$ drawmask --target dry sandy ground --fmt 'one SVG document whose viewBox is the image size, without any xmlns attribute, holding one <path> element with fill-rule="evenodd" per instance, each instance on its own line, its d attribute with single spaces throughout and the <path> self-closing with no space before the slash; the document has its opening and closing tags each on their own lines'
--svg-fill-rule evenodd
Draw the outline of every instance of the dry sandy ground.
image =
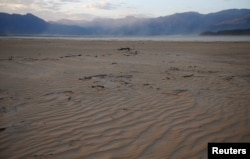
<svg viewBox="0 0 250 159">
<path fill-rule="evenodd" d="M 163 42 L 141 41 L 77 41 L 55 40 L 13 40 L 0 40 L 0 158 L 6 159 L 35 158 L 70 159 L 112 159 L 119 158 L 128 159 L 207 158 L 207 142 L 250 142 L 250 42 Z M 119 51 L 119 47 L 131 47 L 130 51 Z"/>
</svg>

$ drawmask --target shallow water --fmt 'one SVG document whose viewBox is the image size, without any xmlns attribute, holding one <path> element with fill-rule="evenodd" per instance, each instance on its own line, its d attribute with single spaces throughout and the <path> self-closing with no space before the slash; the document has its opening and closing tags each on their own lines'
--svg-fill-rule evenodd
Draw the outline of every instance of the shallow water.
<svg viewBox="0 0 250 159">
<path fill-rule="evenodd" d="M 98 40 L 96 41 L 102 40 L 106 41 L 110 40 L 125 41 L 171 41 L 179 42 L 177 41 L 198 42 L 207 42 L 222 41 L 231 42 L 236 41 L 234 42 L 250 41 L 250 36 L 209 36 L 189 35 L 179 35 L 159 36 L 52 36 L 43 35 L 39 36 L 4 36 L 0 37 L 0 39 L 52 39 L 71 40 Z"/>
</svg>

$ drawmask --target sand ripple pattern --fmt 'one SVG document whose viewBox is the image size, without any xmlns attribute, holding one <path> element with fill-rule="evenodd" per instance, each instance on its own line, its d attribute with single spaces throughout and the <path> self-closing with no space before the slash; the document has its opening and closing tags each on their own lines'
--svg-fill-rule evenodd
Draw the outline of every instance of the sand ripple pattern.
<svg viewBox="0 0 250 159">
<path fill-rule="evenodd" d="M 162 49 L 166 45 L 150 42 L 145 46 L 143 42 L 137 44 L 140 49 L 137 55 L 128 56 L 118 52 L 114 48 L 118 42 L 107 47 L 105 42 L 95 42 L 95 44 L 103 44 L 100 49 L 96 48 L 95 54 L 85 53 L 88 48 L 71 55 L 58 53 L 58 57 L 17 58 L 13 55 L 15 61 L 1 60 L 0 65 L 5 66 L 11 65 L 11 67 L 0 69 L 1 76 L 4 75 L 5 85 L 1 84 L 0 97 L 0 158 L 8 158 L 17 159 L 21 158 L 38 159 L 42 158 L 109 159 L 119 158 L 130 159 L 155 159 L 178 158 L 207 158 L 207 142 L 250 142 L 249 73 L 249 63 L 242 58 L 229 59 L 233 61 L 233 66 L 223 62 L 224 56 L 215 61 L 202 54 L 194 55 L 188 53 L 192 47 L 188 44 L 180 44 L 189 49 L 186 54 L 176 55 L 176 50 L 167 54 L 161 50 L 147 52 L 149 48 L 154 49 L 159 45 Z M 170 49 L 178 49 L 180 45 L 168 44 Z M 27 65 L 35 66 L 25 73 Z M 197 44 L 198 50 L 203 48 L 205 44 Z M 50 45 L 48 51 L 52 49 L 58 45 Z M 31 69 L 41 69 L 38 73 Z M 22 70 L 23 74 L 15 75 Z M 16 80 L 9 81 L 10 77 Z M 79 48 L 83 44 L 77 44 Z M 44 59 L 42 60 L 30 60 L 32 59 Z M 216 44 L 209 44 L 210 47 Z M 78 42 L 70 42 L 74 44 Z"/>
</svg>

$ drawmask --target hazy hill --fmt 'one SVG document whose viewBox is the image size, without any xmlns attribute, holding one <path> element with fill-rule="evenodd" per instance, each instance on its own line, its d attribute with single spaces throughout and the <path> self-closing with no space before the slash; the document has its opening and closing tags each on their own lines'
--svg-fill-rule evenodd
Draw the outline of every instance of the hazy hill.
<svg viewBox="0 0 250 159">
<path fill-rule="evenodd" d="M 7 34 L 5 35 L 12 34 L 41 34 L 45 32 L 46 32 L 47 27 L 48 23 L 41 19 L 31 14 L 22 15 L 16 14 L 10 14 L 12 15 L 5 13 L 0 13 L 0 34 Z"/>
<path fill-rule="evenodd" d="M 199 34 L 202 32 L 210 31 L 211 32 L 217 32 L 221 30 L 229 30 L 250 29 L 250 9 L 231 9 L 214 13 L 206 14 L 201 14 L 196 12 L 192 12 L 178 13 L 172 15 L 154 18 L 137 18 L 131 16 L 119 19 L 104 18 L 104 19 L 99 18 L 92 21 L 74 21 L 65 19 L 57 22 L 47 22 L 31 14 L 24 15 L 0 13 L 0 34 L 4 35 L 23 34 L 39 34 L 62 35 L 136 35 L 162 35 L 185 34 Z"/>
</svg>

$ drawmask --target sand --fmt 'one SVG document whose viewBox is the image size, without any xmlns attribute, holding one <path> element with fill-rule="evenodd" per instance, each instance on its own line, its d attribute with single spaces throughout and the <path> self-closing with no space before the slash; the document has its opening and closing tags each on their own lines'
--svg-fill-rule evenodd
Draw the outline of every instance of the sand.
<svg viewBox="0 0 250 159">
<path fill-rule="evenodd" d="M 32 158 L 73 159 L 130 159 L 207 158 L 207 142 L 250 142 L 250 42 L 172 42 L 150 41 L 95 41 L 65 40 L 27 40 L 10 39 L 0 41 L 0 158 L 9 159 Z M 123 47 L 131 47 L 130 51 L 125 50 L 119 51 Z"/>
</svg>

